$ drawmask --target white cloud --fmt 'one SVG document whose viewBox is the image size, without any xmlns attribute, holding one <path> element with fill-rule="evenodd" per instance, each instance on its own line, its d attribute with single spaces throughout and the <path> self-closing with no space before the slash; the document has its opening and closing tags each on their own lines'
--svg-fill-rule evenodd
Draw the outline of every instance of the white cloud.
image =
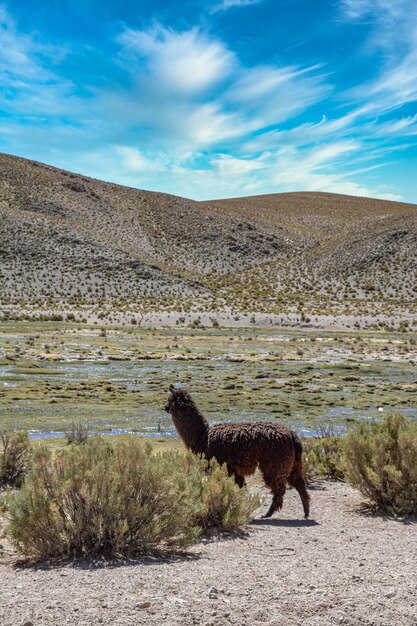
<svg viewBox="0 0 417 626">
<path fill-rule="evenodd" d="M 252 158 L 238 158 L 225 154 L 216 156 L 217 157 L 211 160 L 211 165 L 214 171 L 224 179 L 228 179 L 233 178 L 235 181 L 238 176 L 240 181 L 242 177 L 265 168 L 265 164 L 262 157 Z"/>
<path fill-rule="evenodd" d="M 196 28 L 182 32 L 175 32 L 157 25 L 147 31 L 135 31 L 128 28 L 118 39 L 124 48 L 124 52 L 135 55 L 145 62 L 145 67 L 141 66 L 137 69 L 142 72 L 146 69 L 152 78 L 152 82 L 159 82 L 159 87 L 165 91 L 174 94 L 178 92 L 190 96 L 201 93 L 214 87 L 229 74 L 235 61 L 233 54 L 220 42 L 207 36 Z"/>
<path fill-rule="evenodd" d="M 222 0 L 221 2 L 214 4 L 210 9 L 210 13 L 214 13 L 228 10 L 232 8 L 236 8 L 245 7 L 251 5 L 258 4 L 264 0 Z"/>
<path fill-rule="evenodd" d="M 323 76 L 315 74 L 316 67 L 301 70 L 294 67 L 255 66 L 257 67 L 242 70 L 240 75 L 225 94 L 226 100 L 234 106 L 241 106 L 257 120 L 259 128 L 270 125 L 276 124 L 295 117 L 311 105 L 323 99 L 332 90 L 324 80 Z"/>
<path fill-rule="evenodd" d="M 326 145 L 310 152 L 305 152 L 294 149 L 285 149 L 278 153 L 273 168 L 275 172 L 271 180 L 282 191 L 296 191 L 300 190 L 317 191 L 324 191 L 328 192 L 393 200 L 401 200 L 400 195 L 382 192 L 378 189 L 358 183 L 351 178 L 358 173 L 349 169 L 337 171 L 335 167 L 335 159 L 346 153 L 360 150 L 360 144 L 352 142 L 343 142 Z"/>
<path fill-rule="evenodd" d="M 361 85 L 352 93 L 358 98 L 368 101 L 371 109 L 382 112 L 392 110 L 417 100 L 417 0 L 342 0 L 340 5 L 344 16 L 351 21 L 361 21 L 365 20 L 369 23 L 370 33 L 367 47 L 372 51 L 376 48 L 384 50 L 384 61 L 378 77 L 369 83 Z"/>
<path fill-rule="evenodd" d="M 417 100 L 417 44 L 416 49 L 412 51 L 401 60 L 385 70 L 381 75 L 370 87 L 368 94 L 371 101 L 378 110 L 387 111 L 400 107 L 406 104 Z"/>
<path fill-rule="evenodd" d="M 320 167 L 329 162 L 333 163 L 339 157 L 356 150 L 360 149 L 361 145 L 353 140 L 344 141 L 322 145 L 316 148 L 312 149 L 308 155 L 304 160 L 304 164 L 310 169 L 315 169 Z"/>
<path fill-rule="evenodd" d="M 183 186 L 178 189 L 184 193 L 197 189 L 199 194 L 187 193 L 197 199 L 210 199 L 222 197 L 233 197 L 252 194 L 299 191 L 321 191 L 393 200 L 400 200 L 402 196 L 382 189 L 377 185 L 369 185 L 356 182 L 355 178 L 375 168 L 349 168 L 343 157 L 349 153 L 359 156 L 362 147 L 358 142 L 334 142 L 313 150 L 301 150 L 294 147 L 243 159 L 232 158 L 227 155 L 218 155 L 212 159 L 210 170 L 193 170 L 185 175 L 185 170 L 180 170 Z"/>
<path fill-rule="evenodd" d="M 417 135 L 417 114 L 415 115 L 389 120 L 383 122 L 374 121 L 365 129 L 371 132 L 375 136 L 386 137 L 390 135 L 405 137 Z"/>
<path fill-rule="evenodd" d="M 323 142 L 334 141 L 336 136 L 341 141 L 345 138 L 350 138 L 358 134 L 363 135 L 363 125 L 354 126 L 358 119 L 365 114 L 364 108 L 358 108 L 338 118 L 328 119 L 324 114 L 320 121 L 299 124 L 287 130 L 273 130 L 262 133 L 244 142 L 242 148 L 247 151 L 273 150 L 285 146 L 294 146 L 299 147 L 314 146 L 321 145 Z"/>
<path fill-rule="evenodd" d="M 125 146 L 114 146 L 117 155 L 119 155 L 122 167 L 127 169 L 131 173 L 140 174 L 163 171 L 167 164 L 165 157 L 155 158 L 157 156 L 152 154 L 152 158 L 147 157 L 143 152 L 136 148 Z"/>
<path fill-rule="evenodd" d="M 393 51 L 404 50 L 414 39 L 415 43 L 417 7 L 415 0 L 341 0 L 341 15 L 349 21 L 359 22 L 367 24 L 370 30 L 368 44 L 368 49 L 380 48 L 390 56 Z"/>
<path fill-rule="evenodd" d="M 396 20 L 401 19 L 406 9 L 412 6 L 413 0 L 341 0 L 341 6 L 342 10 L 346 16 L 350 19 L 356 20 L 364 18 L 370 15 L 376 15 L 378 20 Z"/>
<path fill-rule="evenodd" d="M 317 73 L 318 67 L 308 68 L 264 66 L 244 67 L 233 53 L 219 40 L 196 28 L 180 32 L 173 31 L 156 24 L 151 29 L 140 31 L 125 30 L 118 39 L 122 47 L 119 63 L 131 76 L 131 88 L 107 91 L 100 93 L 100 104 L 114 124 L 122 123 L 127 127 L 146 125 L 155 142 L 155 135 L 165 143 L 196 151 L 217 144 L 217 149 L 221 150 L 249 133 L 257 132 L 266 126 L 290 119 L 324 96 L 328 91 L 324 78 Z"/>
<path fill-rule="evenodd" d="M 218 104 L 212 104 L 208 103 L 202 105 L 194 110 L 186 119 L 186 129 L 187 139 L 193 142 L 195 147 L 203 146 L 207 146 L 219 141 L 241 136 L 249 130 L 249 126 L 235 113 L 227 113 L 223 112 Z"/>
</svg>

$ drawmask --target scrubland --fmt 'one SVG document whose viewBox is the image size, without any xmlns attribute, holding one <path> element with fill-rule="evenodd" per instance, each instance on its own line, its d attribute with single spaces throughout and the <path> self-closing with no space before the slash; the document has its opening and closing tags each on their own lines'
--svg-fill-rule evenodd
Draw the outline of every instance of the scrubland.
<svg viewBox="0 0 417 626">
<path fill-rule="evenodd" d="M 255 625 L 416 626 L 417 590 L 415 579 L 417 364 L 417 210 L 415 205 L 320 193 L 278 194 L 205 203 L 113 185 L 23 159 L 0 154 L 0 432 L 6 432 L 0 445 L 0 625 L 90 626 L 94 624 Z M 282 511 L 271 520 L 261 520 L 268 496 L 256 474 L 242 492 L 222 469 L 185 455 L 163 406 L 166 388 L 173 382 L 188 388 L 210 422 L 276 419 L 296 429 L 303 438 L 305 470 L 312 496 L 312 520 L 299 520 L 299 497 L 289 490 Z"/>
<path fill-rule="evenodd" d="M 98 181 L 31 161 L 0 154 L 0 273 L 1 313 L 5 318 L 59 316 L 68 320 L 158 324 L 158 320 L 173 325 L 180 319 L 197 323 L 200 315 L 227 325 L 255 324 L 357 327 L 409 331 L 417 324 L 416 288 L 417 211 L 415 205 L 321 193 L 280 194 L 203 203 L 164 194 L 141 191 Z"/>
</svg>

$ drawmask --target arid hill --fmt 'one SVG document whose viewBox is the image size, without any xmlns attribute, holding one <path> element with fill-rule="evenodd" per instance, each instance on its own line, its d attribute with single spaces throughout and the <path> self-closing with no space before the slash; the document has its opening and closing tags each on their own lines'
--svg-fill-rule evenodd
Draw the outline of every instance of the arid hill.
<svg viewBox="0 0 417 626">
<path fill-rule="evenodd" d="M 104 303 L 133 303 L 158 309 L 196 306 L 202 309 L 230 306 L 237 311 L 301 301 L 332 305 L 335 301 L 355 303 L 388 302 L 413 302 L 417 294 L 417 205 L 323 193 L 288 193 L 206 202 L 198 202 L 170 195 L 129 188 L 92 179 L 29 160 L 2 154 L 0 158 L 0 290 L 2 305 L 20 302 L 24 306 L 37 306 L 47 301 L 73 304 Z"/>
</svg>

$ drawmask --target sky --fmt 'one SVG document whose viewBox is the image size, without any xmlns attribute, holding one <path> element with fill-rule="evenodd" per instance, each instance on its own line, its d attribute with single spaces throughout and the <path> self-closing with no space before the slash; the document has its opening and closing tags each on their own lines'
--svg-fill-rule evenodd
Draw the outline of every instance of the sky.
<svg viewBox="0 0 417 626">
<path fill-rule="evenodd" d="M 97 178 L 139 188 L 170 193 L 199 200 L 296 191 L 322 191 L 374 197 L 417 203 L 417 0 L 176 0 L 59 0 L 0 0 L 0 151 L 32 159 Z"/>
</svg>

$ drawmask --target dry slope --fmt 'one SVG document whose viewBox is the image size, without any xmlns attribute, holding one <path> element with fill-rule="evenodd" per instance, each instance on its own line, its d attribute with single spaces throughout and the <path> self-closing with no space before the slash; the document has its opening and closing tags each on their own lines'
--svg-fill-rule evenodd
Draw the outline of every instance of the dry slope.
<svg viewBox="0 0 417 626">
<path fill-rule="evenodd" d="M 415 300 L 417 260 L 417 209 L 415 205 L 322 193 L 295 193 L 202 202 L 110 184 L 32 161 L 2 154 L 0 158 L 0 291 L 3 305 L 20 302 L 25 307 L 63 301 L 70 304 L 131 302 L 156 309 L 190 307 L 190 302 L 201 309 L 219 308 L 228 304 L 237 310 L 284 306 L 301 300 L 322 305 L 337 301 L 354 304 L 392 301 L 404 304 Z"/>
</svg>

